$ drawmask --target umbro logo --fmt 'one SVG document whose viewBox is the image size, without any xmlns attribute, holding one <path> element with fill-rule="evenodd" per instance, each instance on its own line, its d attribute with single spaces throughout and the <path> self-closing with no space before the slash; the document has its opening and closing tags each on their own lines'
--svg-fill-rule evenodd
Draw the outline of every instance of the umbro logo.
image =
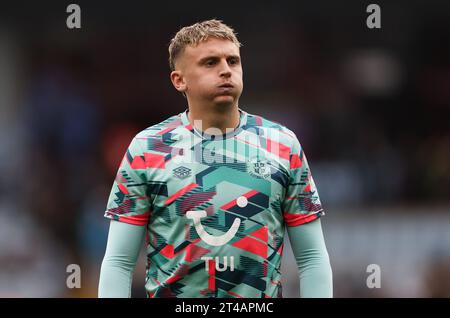
<svg viewBox="0 0 450 318">
<path fill-rule="evenodd" d="M 180 179 L 184 179 L 190 176 L 191 176 L 191 169 L 188 168 L 183 166 L 181 166 L 173 170 L 173 175 L 178 178 Z"/>
</svg>

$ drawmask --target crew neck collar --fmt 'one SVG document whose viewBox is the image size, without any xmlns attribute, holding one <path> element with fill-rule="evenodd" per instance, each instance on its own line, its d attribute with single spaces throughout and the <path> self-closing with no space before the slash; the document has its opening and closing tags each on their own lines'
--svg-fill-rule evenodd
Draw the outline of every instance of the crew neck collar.
<svg viewBox="0 0 450 318">
<path fill-rule="evenodd" d="M 220 135 L 212 135 L 197 129 L 191 124 L 188 117 L 188 113 L 189 109 L 186 109 L 181 115 L 181 119 L 184 126 L 197 136 L 203 139 L 212 140 L 221 140 L 236 136 L 242 129 L 242 127 L 246 124 L 247 118 L 247 113 L 238 107 L 238 109 L 240 116 L 239 125 L 233 130 Z"/>
</svg>

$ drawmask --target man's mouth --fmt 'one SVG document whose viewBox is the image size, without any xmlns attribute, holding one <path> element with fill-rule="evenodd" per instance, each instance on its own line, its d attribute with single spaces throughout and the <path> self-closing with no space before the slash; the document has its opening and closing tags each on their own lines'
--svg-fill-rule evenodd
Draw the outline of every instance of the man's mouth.
<svg viewBox="0 0 450 318">
<path fill-rule="evenodd" d="M 218 86 L 221 88 L 233 88 L 234 86 L 230 83 L 225 83 Z"/>
</svg>

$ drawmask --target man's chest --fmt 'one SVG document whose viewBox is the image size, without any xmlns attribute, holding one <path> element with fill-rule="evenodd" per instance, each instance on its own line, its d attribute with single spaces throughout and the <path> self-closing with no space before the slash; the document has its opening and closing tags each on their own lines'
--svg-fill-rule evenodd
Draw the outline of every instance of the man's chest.
<svg viewBox="0 0 450 318">
<path fill-rule="evenodd" d="M 242 151 L 237 151 L 237 147 L 227 147 L 221 147 L 219 143 L 214 144 L 210 143 L 201 147 L 184 148 L 181 156 L 174 157 L 165 164 L 164 169 L 159 169 L 152 174 L 151 179 L 153 183 L 158 185 L 159 191 L 151 196 L 152 203 L 154 212 L 170 209 L 181 215 L 188 211 L 208 208 L 215 212 L 222 210 L 237 214 L 247 218 L 267 210 L 279 207 L 284 196 L 289 180 L 287 169 L 281 163 L 264 152 L 254 153 Z"/>
</svg>

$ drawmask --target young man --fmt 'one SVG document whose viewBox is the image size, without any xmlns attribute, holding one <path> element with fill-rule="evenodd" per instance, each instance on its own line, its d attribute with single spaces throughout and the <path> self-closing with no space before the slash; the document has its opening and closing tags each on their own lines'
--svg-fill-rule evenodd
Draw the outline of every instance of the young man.
<svg viewBox="0 0 450 318">
<path fill-rule="evenodd" d="M 177 90 L 186 96 L 189 109 L 138 133 L 132 141 L 121 163 L 111 191 L 105 216 L 111 220 L 106 253 L 102 264 L 99 287 L 99 297 L 129 297 L 133 273 L 144 235 L 147 249 L 146 291 L 148 297 L 282 297 L 280 267 L 286 226 L 299 271 L 301 297 L 332 297 L 332 274 L 319 217 L 324 214 L 317 191 L 303 150 L 294 133 L 281 125 L 245 112 L 237 106 L 243 87 L 240 45 L 233 30 L 220 21 L 210 20 L 182 28 L 171 41 L 169 51 L 172 83 Z"/>
</svg>

